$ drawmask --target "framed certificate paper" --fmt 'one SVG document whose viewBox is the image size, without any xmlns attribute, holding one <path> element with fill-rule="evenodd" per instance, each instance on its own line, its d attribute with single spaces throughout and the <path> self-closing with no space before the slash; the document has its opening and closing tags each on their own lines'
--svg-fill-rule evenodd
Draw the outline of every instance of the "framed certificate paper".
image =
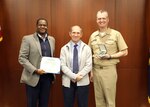
<svg viewBox="0 0 150 107">
<path fill-rule="evenodd" d="M 60 72 L 60 59 L 59 58 L 49 57 L 42 57 L 41 64 L 40 65 L 40 69 L 44 70 L 46 73 L 50 73 L 59 74 Z"/>
<path fill-rule="evenodd" d="M 100 44 L 99 46 L 100 50 L 100 54 L 99 52 L 100 57 L 103 57 L 107 52 L 106 48 L 104 44 Z"/>
</svg>

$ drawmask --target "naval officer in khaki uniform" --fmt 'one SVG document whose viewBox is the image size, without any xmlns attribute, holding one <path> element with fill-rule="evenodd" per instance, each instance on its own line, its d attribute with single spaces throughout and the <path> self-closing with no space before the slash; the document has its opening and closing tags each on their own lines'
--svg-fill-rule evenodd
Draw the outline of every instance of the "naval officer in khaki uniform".
<svg viewBox="0 0 150 107">
<path fill-rule="evenodd" d="M 93 69 L 91 73 L 91 77 L 93 77 L 94 87 L 95 97 L 96 103 L 96 107 L 116 107 L 115 105 L 116 91 L 117 75 L 116 68 L 116 64 L 119 63 L 119 58 L 127 55 L 128 53 L 127 46 L 120 32 L 117 31 L 108 27 L 109 20 L 108 13 L 108 12 L 104 10 L 101 10 L 97 12 L 97 22 L 99 29 L 91 34 L 89 41 L 89 46 L 91 47 L 93 55 Z"/>
</svg>

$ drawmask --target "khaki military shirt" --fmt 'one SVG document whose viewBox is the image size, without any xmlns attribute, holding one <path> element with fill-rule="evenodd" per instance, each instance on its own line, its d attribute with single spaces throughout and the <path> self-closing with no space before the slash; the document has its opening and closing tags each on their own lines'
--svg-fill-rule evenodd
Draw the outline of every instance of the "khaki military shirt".
<svg viewBox="0 0 150 107">
<path fill-rule="evenodd" d="M 111 55 L 116 53 L 120 51 L 128 48 L 127 45 L 124 40 L 120 32 L 117 31 L 113 29 L 108 28 L 106 32 L 105 31 L 104 35 L 101 35 L 98 29 L 97 31 L 96 31 L 90 36 L 89 43 L 88 43 L 92 50 L 93 56 L 93 64 L 100 65 L 100 66 L 104 66 L 113 65 L 119 63 L 119 59 L 113 59 L 107 60 L 109 59 L 103 59 L 95 58 L 95 56 L 100 54 L 100 46 L 101 44 L 105 46 L 107 51 L 108 52 L 106 53 Z"/>
</svg>

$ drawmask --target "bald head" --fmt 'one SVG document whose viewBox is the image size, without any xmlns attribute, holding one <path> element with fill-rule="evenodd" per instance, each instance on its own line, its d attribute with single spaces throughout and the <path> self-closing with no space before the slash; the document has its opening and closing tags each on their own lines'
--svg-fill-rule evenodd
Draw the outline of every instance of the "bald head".
<svg viewBox="0 0 150 107">
<path fill-rule="evenodd" d="M 82 33 L 82 28 L 80 26 L 76 25 L 71 27 L 70 32 L 78 32 Z"/>
</svg>

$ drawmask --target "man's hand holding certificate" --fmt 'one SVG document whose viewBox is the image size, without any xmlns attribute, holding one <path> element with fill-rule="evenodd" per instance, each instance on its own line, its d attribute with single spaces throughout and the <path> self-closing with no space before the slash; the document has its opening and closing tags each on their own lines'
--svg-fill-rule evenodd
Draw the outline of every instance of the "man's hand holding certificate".
<svg viewBox="0 0 150 107">
<path fill-rule="evenodd" d="M 59 74 L 60 72 L 60 59 L 59 58 L 49 57 L 42 57 L 40 68 L 41 69 L 45 71 L 45 73 L 50 73 Z"/>
</svg>

